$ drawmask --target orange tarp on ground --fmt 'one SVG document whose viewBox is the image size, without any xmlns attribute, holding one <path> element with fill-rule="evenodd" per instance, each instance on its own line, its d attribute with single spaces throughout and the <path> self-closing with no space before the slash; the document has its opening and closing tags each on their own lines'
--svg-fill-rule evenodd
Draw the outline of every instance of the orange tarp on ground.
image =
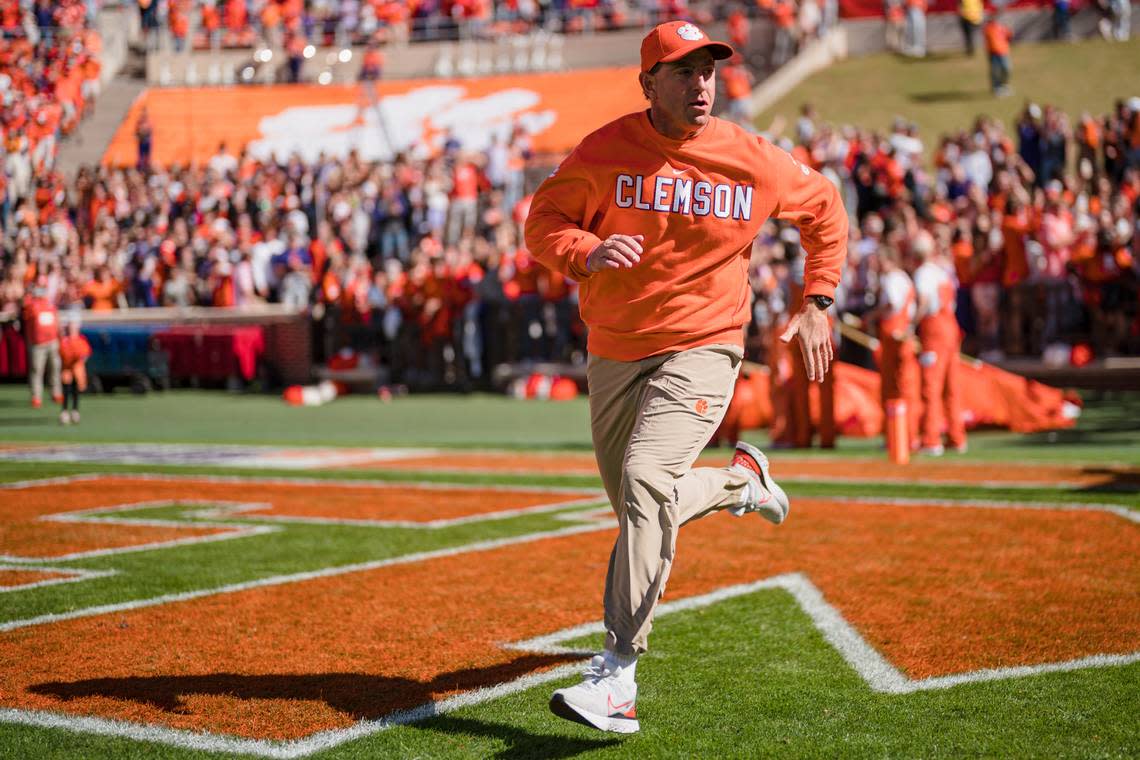
<svg viewBox="0 0 1140 760">
<path fill-rule="evenodd" d="M 1066 412 L 1072 410 L 1063 391 L 975 360 L 960 359 L 958 381 L 967 428 L 997 427 L 1023 433 L 1072 427 L 1076 420 Z M 835 375 L 835 421 L 838 434 L 856 437 L 878 436 L 882 430 L 883 414 L 880 398 L 880 377 L 878 372 L 842 362 L 836 362 L 832 369 Z M 743 430 L 765 427 L 771 424 L 772 412 L 769 402 L 769 374 L 755 371 L 746 383 L 740 382 L 727 418 L 740 419 Z M 818 425 L 819 415 L 818 401 L 813 393 L 811 411 L 813 425 Z M 749 405 L 749 414 L 738 406 Z"/>
<path fill-rule="evenodd" d="M 496 76 L 472 80 L 414 80 L 379 82 L 380 112 L 368 105 L 359 86 L 278 85 L 264 86 L 148 89 L 136 100 L 105 153 L 103 163 L 134 166 L 137 159 L 135 132 L 140 111 L 146 107 L 153 129 L 153 162 L 159 165 L 207 160 L 224 140 L 233 154 L 248 144 L 255 155 L 275 153 L 283 158 L 295 149 L 312 159 L 322 150 L 334 156 L 355 148 L 367 159 L 389 156 L 393 147 L 401 151 L 425 138 L 439 140 L 450 128 L 471 150 L 484 147 L 491 133 L 507 130 L 516 122 L 528 129 L 536 152 L 565 153 L 590 132 L 617 117 L 644 107 L 634 67 L 543 74 Z"/>
</svg>

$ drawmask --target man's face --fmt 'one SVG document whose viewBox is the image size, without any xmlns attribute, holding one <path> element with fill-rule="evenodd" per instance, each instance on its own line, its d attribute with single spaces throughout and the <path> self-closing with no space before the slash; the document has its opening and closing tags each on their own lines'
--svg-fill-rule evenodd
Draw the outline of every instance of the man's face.
<svg viewBox="0 0 1140 760">
<path fill-rule="evenodd" d="M 677 61 L 662 64 L 655 74 L 642 74 L 642 83 L 650 104 L 655 126 L 667 136 L 676 138 L 690 135 L 704 127 L 709 122 L 715 97 L 715 62 L 710 52 L 702 47 Z"/>
</svg>

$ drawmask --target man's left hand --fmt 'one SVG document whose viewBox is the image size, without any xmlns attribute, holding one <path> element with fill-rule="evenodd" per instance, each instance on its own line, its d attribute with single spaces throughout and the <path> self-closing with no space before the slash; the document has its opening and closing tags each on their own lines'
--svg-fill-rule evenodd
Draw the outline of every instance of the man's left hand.
<svg viewBox="0 0 1140 760">
<path fill-rule="evenodd" d="M 805 301 L 799 312 L 792 318 L 780 339 L 785 343 L 790 343 L 793 338 L 798 336 L 808 379 L 822 383 L 833 359 L 833 351 L 829 321 L 825 313 L 809 300 Z"/>
</svg>

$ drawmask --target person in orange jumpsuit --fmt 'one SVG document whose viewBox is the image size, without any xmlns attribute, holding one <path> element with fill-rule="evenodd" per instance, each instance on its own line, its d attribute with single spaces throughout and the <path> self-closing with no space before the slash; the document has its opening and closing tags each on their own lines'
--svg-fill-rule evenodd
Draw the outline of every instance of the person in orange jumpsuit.
<svg viewBox="0 0 1140 760">
<path fill-rule="evenodd" d="M 933 239 L 919 238 L 914 249 L 922 262 L 913 275 L 917 301 L 918 333 L 923 350 L 919 357 L 923 408 L 921 421 L 922 435 L 922 452 L 934 456 L 943 455 L 942 428 L 946 428 L 950 445 L 960 452 L 966 452 L 967 443 L 958 391 L 958 356 L 961 345 L 961 333 L 955 314 L 956 282 L 947 265 L 943 262 Z"/>
<path fill-rule="evenodd" d="M 65 425 L 80 423 L 79 402 L 79 394 L 86 389 L 87 384 L 86 361 L 92 352 L 90 344 L 80 332 L 80 322 L 77 314 L 63 320 L 64 333 L 60 339 L 61 375 L 63 394 L 60 422 Z"/>
<path fill-rule="evenodd" d="M 880 281 L 879 305 L 876 310 L 881 354 L 879 359 L 881 379 L 881 397 L 885 417 L 887 402 L 900 399 L 906 402 L 908 426 L 911 441 L 917 441 L 919 424 L 920 390 L 916 354 L 913 343 L 913 323 L 916 310 L 916 297 L 913 283 L 901 265 L 901 255 L 895 248 L 883 248 L 879 253 L 882 270 Z"/>
</svg>

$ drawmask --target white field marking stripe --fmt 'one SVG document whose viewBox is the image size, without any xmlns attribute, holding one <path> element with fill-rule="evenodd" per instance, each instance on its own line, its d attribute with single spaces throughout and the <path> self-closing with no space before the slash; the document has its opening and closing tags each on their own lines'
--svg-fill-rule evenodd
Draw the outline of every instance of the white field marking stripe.
<svg viewBox="0 0 1140 760">
<path fill-rule="evenodd" d="M 93 570 L 78 568 L 64 568 L 35 565 L 0 565 L 0 571 L 59 573 L 66 574 L 67 577 L 48 579 L 15 586 L 0 586 L 0 593 L 23 591 L 57 584 L 77 582 L 97 578 L 112 576 L 118 574 L 118 570 Z"/>
<path fill-rule="evenodd" d="M 182 504 L 208 506 L 232 504 L 236 507 L 257 507 L 262 505 L 204 500 L 155 500 L 43 515 L 37 520 L 48 522 L 172 528 L 184 530 L 205 529 L 219 529 L 227 531 L 223 533 L 195 536 L 59 555 L 34 557 L 0 554 L 0 561 L 19 563 L 37 563 L 47 561 L 65 561 L 101 557 L 187 545 L 219 541 L 278 532 L 282 529 L 276 526 L 252 525 L 212 522 L 191 522 L 159 519 L 139 518 L 105 517 L 100 516 Z"/>
<path fill-rule="evenodd" d="M 4 488 L 15 489 L 31 488 L 48 485 L 57 485 L 101 479 L 180 482 L 185 481 L 219 484 L 229 484 L 326 486 L 367 489 L 417 488 L 427 490 L 480 490 L 497 492 L 552 493 L 564 493 L 604 497 L 604 490 L 598 488 L 536 485 L 508 485 L 469 483 L 446 483 L 411 480 L 396 480 L 388 481 L 253 476 L 143 473 L 100 473 L 22 481 L 0 485 Z M 409 475 L 422 475 L 422 472 L 409 471 Z M 527 472 L 532 476 L 541 473 Z"/>
<path fill-rule="evenodd" d="M 279 526 L 250 526 L 230 524 L 226 526 L 234 529 L 229 532 L 199 536 L 106 549 L 102 549 L 40 558 L 33 558 L 10 555 L 0 555 L 0 561 L 16 563 L 37 563 L 45 561 L 66 561 L 111 556 L 134 552 L 162 549 L 243 538 L 282 531 Z M 194 525 L 189 523 L 175 523 L 183 527 Z"/>
<path fill-rule="evenodd" d="M 55 485 L 63 485 L 100 479 L 114 476 L 106 473 L 96 473 L 94 474 L 82 474 L 16 481 L 0 483 L 0 490 L 16 490 L 28 488 Z M 0 461 L 4 461 L 1 456 Z"/>
<path fill-rule="evenodd" d="M 909 507 L 998 509 L 1013 510 L 1076 511 L 1097 511 L 1110 513 L 1132 522 L 1140 523 L 1140 511 L 1119 505 L 1091 502 L 1041 502 L 1010 500 L 962 499 L 907 497 L 822 496 L 801 497 L 806 501 L 817 500 L 873 506 L 892 506 Z"/>
<path fill-rule="evenodd" d="M 1117 666 L 1140 662 L 1140 651 L 1131 653 L 1111 655 L 1105 654 L 1034 666 L 1020 666 L 1007 668 L 985 669 L 962 674 L 927 678 L 919 681 L 908 681 L 899 693 L 908 693 L 949 688 L 963 684 L 1016 678 L 1048 673 L 1065 672 L 1082 669 Z"/>
<path fill-rule="evenodd" d="M 202 444 L 149 444 L 110 443 L 106 444 L 42 444 L 4 450 L 0 454 L 0 460 L 19 462 L 77 463 L 139 465 L 246 467 L 290 470 L 348 466 L 370 462 L 398 461 L 409 458 L 438 456 L 445 453 L 438 449 L 426 448 L 361 448 L 250 446 L 235 445 L 219 447 Z"/>
<path fill-rule="evenodd" d="M 939 486 L 969 486 L 987 488 L 1067 488 L 1071 489 L 1084 487 L 1091 484 L 1085 482 L 1060 480 L 1038 481 L 1028 480 L 1008 481 L 954 479 L 924 480 L 921 485 L 932 487 Z M 780 482 L 841 484 L 903 484 L 914 485 L 915 481 L 897 476 L 887 477 L 865 476 L 867 477 L 850 476 L 813 475 L 797 474 L 799 475 L 781 475 Z"/>
<path fill-rule="evenodd" d="M 499 520 L 522 516 L 568 510 L 598 504 L 600 497 L 568 501 L 476 514 L 455 518 L 424 521 L 371 519 L 365 518 L 334 518 L 288 515 L 260 514 L 244 514 L 245 519 L 263 521 L 324 525 L 346 525 L 372 527 L 394 527 L 418 529 L 438 529 L 479 522 Z M 187 514 L 192 517 L 215 518 L 224 518 L 235 512 L 250 512 L 254 509 L 231 510 L 225 507 L 218 509 L 209 509 Z M 263 509 L 272 505 L 256 508 Z"/>
<path fill-rule="evenodd" d="M 372 570 L 388 566 L 412 563 L 473 552 L 480 552 L 521 543 L 603 530 L 610 526 L 592 524 L 585 524 L 547 532 L 539 532 L 504 538 L 469 543 L 458 546 L 331 568 L 281 575 L 205 589 L 169 594 L 127 602 L 87 607 L 64 613 L 52 613 L 30 618 L 0 623 L 0 632 L 73 619 L 95 616 L 196 599 L 208 596 L 233 593 L 258 588 L 267 587 Z"/>
<path fill-rule="evenodd" d="M 243 753 L 272 758 L 296 758 L 318 752 L 401 725 L 416 722 L 466 707 L 473 706 L 552 681 L 572 676 L 582 665 L 573 663 L 422 705 L 375 720 L 362 721 L 343 729 L 319 732 L 303 739 L 284 742 L 251 740 L 87 717 L 74 717 L 50 712 L 9 709 L 0 710 L 0 720 L 116 736 L 202 750 Z M 696 609 L 763 590 L 787 590 L 824 637 L 873 691 L 900 695 L 919 691 L 943 689 L 970 683 L 1022 677 L 1086 668 L 1122 665 L 1140 661 L 1140 652 L 1121 655 L 1099 655 L 1070 661 L 972 672 L 912 681 L 891 665 L 825 600 L 821 592 L 801 573 L 789 573 L 750 583 L 726 587 L 713 592 L 659 605 L 656 617 Z M 510 649 L 555 654 L 582 655 L 584 660 L 591 653 L 562 646 L 560 642 L 600 633 L 605 629 L 600 621 L 568 628 L 555 633 L 501 646 Z"/>
<path fill-rule="evenodd" d="M 193 750 L 239 754 L 249 754 L 272 758 L 290 758 L 298 756 L 286 750 L 285 745 L 262 741 L 237 738 L 202 732 L 195 732 L 101 718 L 68 715 L 46 711 L 0 708 L 0 721 L 10 723 L 83 733 L 132 739 L 137 741 L 158 743 Z"/>
</svg>

